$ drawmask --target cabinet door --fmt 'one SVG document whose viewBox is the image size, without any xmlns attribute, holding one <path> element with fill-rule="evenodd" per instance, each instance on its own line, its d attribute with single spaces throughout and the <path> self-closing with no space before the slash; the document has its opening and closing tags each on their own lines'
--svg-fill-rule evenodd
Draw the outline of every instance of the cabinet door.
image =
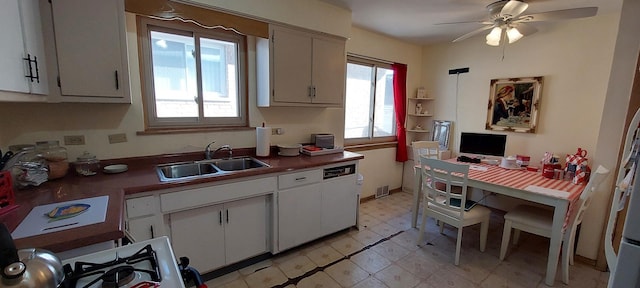
<svg viewBox="0 0 640 288">
<path fill-rule="evenodd" d="M 170 214 L 171 243 L 176 257 L 187 256 L 191 261 L 191 265 L 200 272 L 204 273 L 225 265 L 225 246 L 223 216 L 223 209 L 222 205 L 214 205 L 205 207 L 178 212 Z"/>
<path fill-rule="evenodd" d="M 127 220 L 127 230 L 132 239 L 130 239 L 134 242 L 138 242 L 154 238 L 160 236 L 157 229 L 159 228 L 156 223 L 156 216 L 152 216 L 148 217 Z"/>
<path fill-rule="evenodd" d="M 345 45 L 345 41 L 315 38 L 313 40 L 312 84 L 314 88 L 312 100 L 313 103 L 342 105 L 345 91 L 346 73 L 346 66 Z"/>
<path fill-rule="evenodd" d="M 326 180 L 322 185 L 322 229 L 323 235 L 333 233 L 352 226 L 356 224 L 357 208 L 356 175 L 344 176 Z"/>
<path fill-rule="evenodd" d="M 224 214 L 226 257 L 226 265 L 230 264 L 267 252 L 267 222 L 269 219 L 266 206 L 266 197 L 262 196 L 232 202 L 224 204 Z"/>
<path fill-rule="evenodd" d="M 278 27 L 274 27 L 272 44 L 273 46 L 273 60 L 272 80 L 274 93 L 272 92 L 273 101 L 277 102 L 298 103 L 311 103 L 310 93 L 311 75 L 312 40 L 310 36 L 304 32 Z"/>
<path fill-rule="evenodd" d="M 53 19 L 55 30 L 55 39 L 61 90 L 62 96 L 73 96 L 119 98 L 129 98 L 128 85 L 128 68 L 126 50 L 126 42 L 124 29 L 124 5 L 123 0 L 52 0 Z"/>
<path fill-rule="evenodd" d="M 40 12 L 38 0 L 8 0 L 2 2 L 2 9 L 0 9 L 0 38 L 4 39 L 0 45 L 0 90 L 19 92 L 23 93 L 48 94 L 48 85 L 46 75 L 47 71 L 44 50 Z M 25 76 L 30 74 L 39 78 L 31 80 Z M 33 60 L 29 68 L 29 62 L 23 59 L 28 57 Z"/>
<path fill-rule="evenodd" d="M 318 204 L 322 201 L 320 190 L 320 184 L 313 184 L 311 185 L 278 191 L 278 221 L 279 239 L 278 247 L 280 251 L 288 249 L 320 237 L 322 232 L 320 227 L 321 223 L 321 206 Z"/>
</svg>

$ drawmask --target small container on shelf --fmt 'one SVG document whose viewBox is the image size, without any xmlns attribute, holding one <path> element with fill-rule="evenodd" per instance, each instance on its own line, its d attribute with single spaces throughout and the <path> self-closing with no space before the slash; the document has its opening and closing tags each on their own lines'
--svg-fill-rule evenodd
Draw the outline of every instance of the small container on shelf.
<svg viewBox="0 0 640 288">
<path fill-rule="evenodd" d="M 85 151 L 82 155 L 78 157 L 76 162 L 74 164 L 76 172 L 80 175 L 85 176 L 90 176 L 95 175 L 99 172 L 101 167 L 100 162 L 96 157 L 96 156 L 90 153 Z"/>
</svg>

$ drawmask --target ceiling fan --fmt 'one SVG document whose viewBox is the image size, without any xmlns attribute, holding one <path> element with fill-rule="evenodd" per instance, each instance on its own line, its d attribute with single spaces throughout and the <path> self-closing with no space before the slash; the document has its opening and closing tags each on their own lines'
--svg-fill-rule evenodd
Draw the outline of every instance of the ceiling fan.
<svg viewBox="0 0 640 288">
<path fill-rule="evenodd" d="M 526 23 L 531 22 L 536 22 L 560 20 L 578 18 L 590 17 L 596 15 L 598 7 L 589 7 L 550 11 L 532 14 L 523 14 L 528 7 L 528 4 L 519 0 L 501 0 L 488 5 L 489 20 L 485 21 L 441 23 L 440 24 L 476 23 L 485 24 L 485 26 L 458 37 L 452 42 L 458 42 L 479 34 L 491 28 L 491 32 L 486 36 L 486 44 L 493 46 L 499 46 L 501 42 L 514 43 L 524 36 L 537 32 L 536 28 Z"/>
</svg>

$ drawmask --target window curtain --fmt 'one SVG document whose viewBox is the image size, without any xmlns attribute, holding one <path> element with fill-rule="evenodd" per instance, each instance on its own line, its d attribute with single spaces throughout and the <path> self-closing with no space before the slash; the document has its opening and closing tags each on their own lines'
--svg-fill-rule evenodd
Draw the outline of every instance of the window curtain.
<svg viewBox="0 0 640 288">
<path fill-rule="evenodd" d="M 407 147 L 406 143 L 405 114 L 406 109 L 405 106 L 407 65 L 403 64 L 395 63 L 391 65 L 394 72 L 393 84 L 396 125 L 397 148 L 396 155 L 396 161 L 400 162 L 404 162 L 408 160 Z"/>
</svg>

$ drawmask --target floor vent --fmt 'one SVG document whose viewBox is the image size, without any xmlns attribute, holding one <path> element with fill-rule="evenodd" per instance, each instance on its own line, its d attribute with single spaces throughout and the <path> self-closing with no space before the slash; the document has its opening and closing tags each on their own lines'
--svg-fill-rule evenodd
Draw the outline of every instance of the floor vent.
<svg viewBox="0 0 640 288">
<path fill-rule="evenodd" d="M 390 195 L 389 194 L 389 186 L 387 185 L 379 187 L 376 190 L 375 198 L 378 198 L 382 197 Z"/>
</svg>

